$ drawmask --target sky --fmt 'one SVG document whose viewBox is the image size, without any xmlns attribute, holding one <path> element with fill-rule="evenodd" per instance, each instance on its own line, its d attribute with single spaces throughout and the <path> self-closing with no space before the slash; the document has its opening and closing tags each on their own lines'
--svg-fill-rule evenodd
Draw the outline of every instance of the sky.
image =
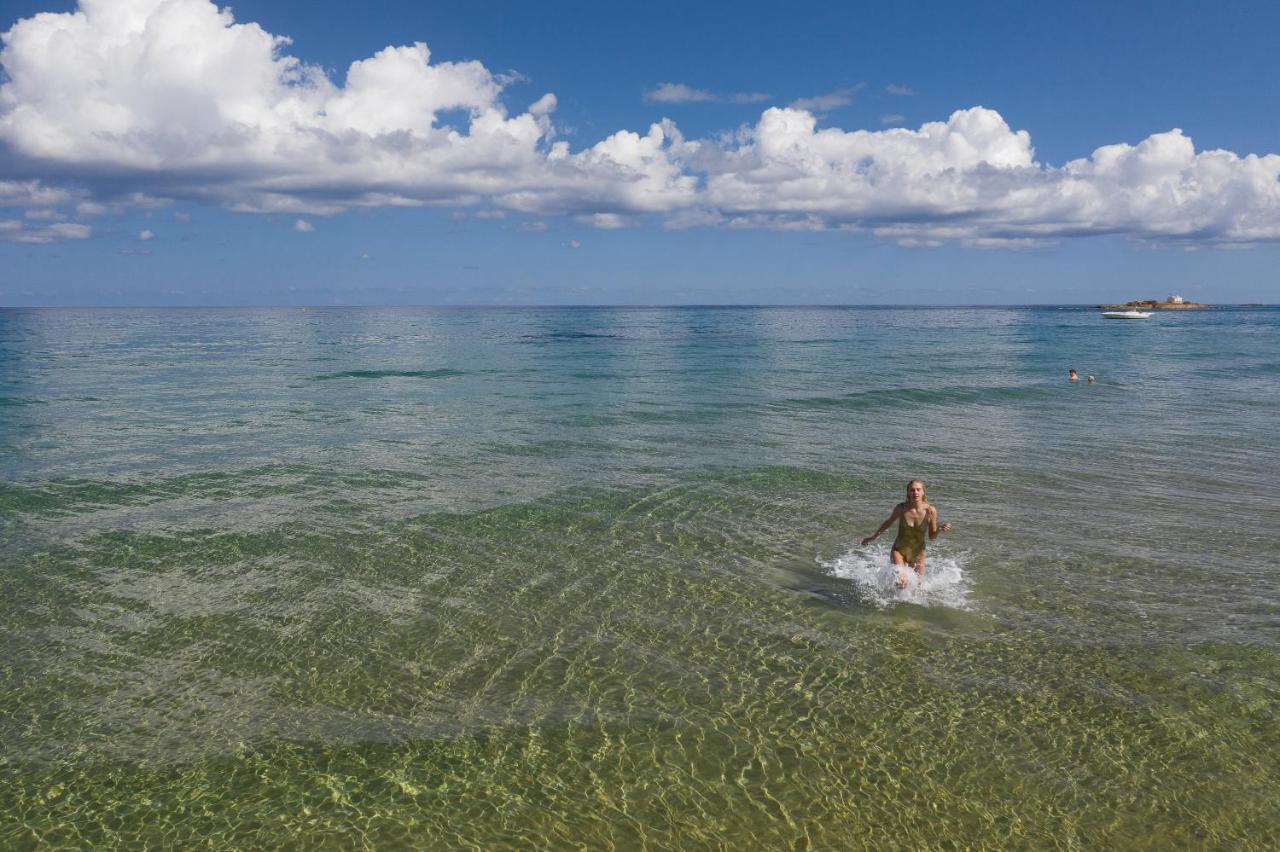
<svg viewBox="0 0 1280 852">
<path fill-rule="evenodd" d="M 240 2 L 226 8 L 201 0 L 0 1 L 0 305 L 1083 304 L 1179 295 L 1216 304 L 1280 302 L 1280 7 L 1275 2 L 887 3 L 604 3 Z"/>
</svg>

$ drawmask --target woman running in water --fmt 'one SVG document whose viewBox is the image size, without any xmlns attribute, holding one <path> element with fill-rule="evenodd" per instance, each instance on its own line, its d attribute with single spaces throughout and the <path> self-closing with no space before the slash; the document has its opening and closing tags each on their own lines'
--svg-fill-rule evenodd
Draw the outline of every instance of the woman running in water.
<svg viewBox="0 0 1280 852">
<path fill-rule="evenodd" d="M 922 480 L 914 479 L 907 484 L 906 500 L 896 505 L 891 514 L 872 535 L 862 540 L 864 546 L 872 542 L 896 520 L 900 522 L 897 535 L 893 544 L 891 556 L 892 564 L 899 567 L 897 583 L 899 588 L 905 588 L 909 577 L 906 571 L 907 566 L 913 567 L 919 577 L 923 577 L 925 568 L 926 532 L 930 541 L 953 527 L 951 523 L 938 524 L 937 509 L 927 501 L 925 484 Z"/>
</svg>

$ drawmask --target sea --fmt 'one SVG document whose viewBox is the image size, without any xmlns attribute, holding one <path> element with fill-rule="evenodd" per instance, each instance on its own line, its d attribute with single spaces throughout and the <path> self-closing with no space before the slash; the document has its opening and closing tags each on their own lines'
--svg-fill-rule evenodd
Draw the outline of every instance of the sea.
<svg viewBox="0 0 1280 852">
<path fill-rule="evenodd" d="M 0 848 L 437 849 L 1280 848 L 1280 309 L 1265 306 L 1158 312 L 1147 321 L 1104 320 L 1092 307 L 884 307 L 0 309 Z M 887 567 L 894 530 L 863 546 L 916 477 L 951 530 L 930 543 L 925 574 L 899 589 Z"/>
</svg>

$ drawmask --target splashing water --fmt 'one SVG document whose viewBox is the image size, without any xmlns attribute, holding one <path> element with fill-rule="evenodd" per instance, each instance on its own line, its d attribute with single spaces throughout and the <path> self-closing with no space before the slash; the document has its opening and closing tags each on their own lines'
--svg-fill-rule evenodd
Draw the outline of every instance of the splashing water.
<svg viewBox="0 0 1280 852">
<path fill-rule="evenodd" d="M 923 578 L 908 567 L 903 573 L 906 583 L 900 587 L 899 568 L 891 564 L 890 551 L 888 545 L 854 546 L 836 559 L 818 560 L 833 576 L 851 581 L 866 601 L 882 609 L 901 603 L 911 603 L 923 606 L 940 606 L 963 610 L 970 608 L 968 598 L 970 582 L 963 569 L 968 560 L 967 554 L 929 555 Z"/>
</svg>

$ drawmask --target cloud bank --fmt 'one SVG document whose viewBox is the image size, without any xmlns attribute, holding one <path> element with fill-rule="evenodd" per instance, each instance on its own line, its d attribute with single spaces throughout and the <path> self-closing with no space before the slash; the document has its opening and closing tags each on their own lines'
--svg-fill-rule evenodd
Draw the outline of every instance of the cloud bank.
<svg viewBox="0 0 1280 852">
<path fill-rule="evenodd" d="M 0 207 L 45 211 L 45 218 L 94 216 L 129 206 L 192 200 L 247 212 L 324 215 L 367 206 L 476 205 L 538 216 L 567 215 L 606 229 L 655 215 L 668 227 L 715 226 L 859 230 L 911 245 L 955 241 L 976 245 L 1015 245 L 1097 234 L 1198 244 L 1245 244 L 1280 240 L 1280 157 L 1199 150 L 1177 128 L 1134 144 L 1111 144 L 1059 167 L 1038 163 L 1027 131 L 1012 129 L 998 112 L 977 106 L 913 129 L 845 130 L 818 126 L 818 102 L 765 109 L 757 121 L 719 139 L 689 140 L 666 118 L 640 133 L 622 129 L 577 152 L 556 136 L 554 95 L 548 93 L 514 114 L 502 103 L 504 88 L 518 78 L 493 74 L 479 62 L 434 62 L 426 43 L 391 47 L 350 65 L 342 83 L 286 52 L 290 42 L 203 0 L 83 0 L 75 13 L 44 13 L 18 22 L 3 36 L 0 133 L 7 173 L 0 173 Z M 0 238 L 44 242 L 90 236 L 90 225 L 63 221 L 36 227 L 14 215 L 0 223 Z M 663 84 L 649 98 L 658 103 L 695 102 L 719 97 L 679 84 Z"/>
</svg>

